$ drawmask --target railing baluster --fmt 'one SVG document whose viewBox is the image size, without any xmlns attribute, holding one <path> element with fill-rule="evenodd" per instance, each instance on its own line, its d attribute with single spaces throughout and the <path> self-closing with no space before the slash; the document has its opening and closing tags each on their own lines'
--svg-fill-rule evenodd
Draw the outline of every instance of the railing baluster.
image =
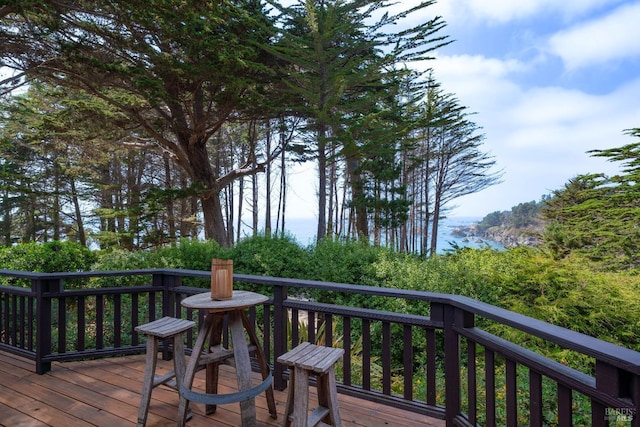
<svg viewBox="0 0 640 427">
<path fill-rule="evenodd" d="M 157 298 L 156 297 L 157 293 L 155 292 L 150 292 L 148 296 L 148 320 L 149 322 L 153 321 L 157 319 L 156 313 L 157 301 L 156 303 Z M 180 314 L 180 311 L 177 311 L 178 314 Z M 178 299 L 177 297 L 176 300 Z"/>
<path fill-rule="evenodd" d="M 609 410 L 605 406 L 593 399 L 592 398 L 591 403 L 592 420 L 591 425 L 593 427 L 605 427 L 609 425 L 607 414 L 607 410 Z"/>
<path fill-rule="evenodd" d="M 426 347 L 426 403 L 431 406 L 435 406 L 436 404 L 437 391 L 436 380 L 436 356 L 437 352 L 436 345 L 436 333 L 435 329 L 425 329 Z"/>
<path fill-rule="evenodd" d="M 122 346 L 122 313 L 121 294 L 115 294 L 113 297 L 113 310 L 114 316 L 113 320 L 114 340 L 113 344 L 116 349 Z"/>
<path fill-rule="evenodd" d="M 34 314 L 34 307 L 37 301 L 32 297 L 27 297 L 28 302 L 27 313 L 27 319 L 28 337 L 28 342 L 27 349 L 31 351 L 35 351 L 34 345 L 34 341 L 36 333 L 36 329 L 37 325 L 36 322 L 36 318 Z"/>
<path fill-rule="evenodd" d="M 104 296 L 99 293 L 96 297 L 96 349 L 103 349 L 104 347 Z"/>
<path fill-rule="evenodd" d="M 476 380 L 477 376 L 476 365 L 476 346 L 474 342 L 468 339 L 467 342 L 467 408 L 468 418 L 471 423 L 475 425 L 477 418 L 477 385 Z"/>
<path fill-rule="evenodd" d="M 351 349 L 352 345 L 351 338 L 351 317 L 347 316 L 343 316 L 343 346 L 344 350 L 343 361 L 343 383 L 348 386 L 350 386 L 352 381 L 351 360 Z"/>
<path fill-rule="evenodd" d="M 67 299 L 64 297 L 60 297 L 58 300 L 58 343 L 57 352 L 62 353 L 66 352 L 67 321 L 66 311 L 66 307 Z"/>
<path fill-rule="evenodd" d="M 19 347 L 23 348 L 27 348 L 25 343 L 27 334 L 27 325 L 28 325 L 26 317 L 26 303 L 27 297 L 23 296 L 19 296 L 19 320 L 18 325 L 20 332 Z"/>
<path fill-rule="evenodd" d="M 131 323 L 130 327 L 131 327 L 130 331 L 131 337 L 131 345 L 135 346 L 139 344 L 139 335 L 135 329 L 138 325 L 139 313 L 139 294 L 134 292 L 131 296 L 132 299 L 131 304 L 132 304 L 131 311 Z"/>
<path fill-rule="evenodd" d="M 508 359 L 505 361 L 506 379 L 506 412 L 507 426 L 518 426 L 517 422 L 518 418 L 517 413 L 517 364 L 513 361 Z"/>
<path fill-rule="evenodd" d="M 562 384 L 558 384 L 557 389 L 558 418 L 558 426 L 572 426 L 572 390 Z"/>
<path fill-rule="evenodd" d="M 325 313 L 324 318 L 325 341 L 324 344 L 325 346 L 329 347 L 333 346 L 333 318 L 330 314 L 326 314 Z"/>
<path fill-rule="evenodd" d="M 307 326 L 307 337 L 308 337 L 307 341 L 314 343 L 316 342 L 316 313 L 313 311 L 308 311 Z"/>
<path fill-rule="evenodd" d="M 17 295 L 11 295 L 11 308 L 10 310 L 11 316 L 9 332 L 8 332 L 11 338 L 11 344 L 16 345 L 18 341 L 18 322 Z"/>
<path fill-rule="evenodd" d="M 451 306 L 444 307 L 444 345 L 445 359 L 444 363 L 445 369 L 445 399 L 446 403 L 445 418 L 448 424 L 453 425 L 455 418 L 461 413 L 460 362 L 460 348 L 459 337 L 454 328 L 458 316 L 457 309 Z"/>
<path fill-rule="evenodd" d="M 371 340 L 370 321 L 367 319 L 363 319 L 362 323 L 362 388 L 365 390 L 371 390 L 371 384 L 370 369 L 365 368 L 371 366 Z"/>
<path fill-rule="evenodd" d="M 542 376 L 537 372 L 530 370 L 529 373 L 529 409 L 530 427 L 541 427 L 543 423 L 542 391 Z"/>
<path fill-rule="evenodd" d="M 6 335 L 8 319 L 7 316 L 8 315 L 7 310 L 7 299 L 10 295 L 4 292 L 0 292 L 0 343 L 8 344 L 7 341 L 7 335 Z"/>
<path fill-rule="evenodd" d="M 77 320 L 77 336 L 76 351 L 84 351 L 86 347 L 85 344 L 86 319 L 85 308 L 85 296 L 79 296 L 77 300 L 78 319 Z"/>
<path fill-rule="evenodd" d="M 272 352 L 271 345 L 272 342 L 271 337 L 271 310 L 272 306 L 265 304 L 263 307 L 263 314 L 262 325 L 263 339 L 261 344 L 263 351 L 265 360 L 270 361 Z"/>
<path fill-rule="evenodd" d="M 485 349 L 485 391 L 486 401 L 485 426 L 491 427 L 496 425 L 496 411 L 495 388 L 495 355 L 493 351 Z"/>
<path fill-rule="evenodd" d="M 382 322 L 382 366 L 383 370 L 382 385 L 382 390 L 383 394 L 387 395 L 391 395 L 391 326 L 389 322 Z"/>
<path fill-rule="evenodd" d="M 300 322 L 299 317 L 299 312 L 296 308 L 291 311 L 291 328 L 292 332 L 291 337 L 292 347 L 295 347 L 299 342 L 300 344 L 299 329 Z"/>
<path fill-rule="evenodd" d="M 406 400 L 413 400 L 413 377 L 414 365 L 413 342 L 412 326 L 404 324 L 403 329 L 403 375 L 404 379 L 403 390 L 403 398 Z"/>
</svg>

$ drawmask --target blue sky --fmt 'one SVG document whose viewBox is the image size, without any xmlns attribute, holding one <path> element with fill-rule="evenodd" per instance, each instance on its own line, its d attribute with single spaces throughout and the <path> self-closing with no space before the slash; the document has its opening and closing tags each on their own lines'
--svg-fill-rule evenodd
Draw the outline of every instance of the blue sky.
<svg viewBox="0 0 640 427">
<path fill-rule="evenodd" d="M 443 31 L 455 41 L 436 53 L 436 59 L 425 64 L 433 69 L 444 90 L 455 95 L 462 105 L 466 105 L 485 135 L 484 149 L 494 157 L 497 169 L 504 171 L 503 182 L 481 192 L 457 199 L 449 216 L 483 216 L 491 212 L 507 210 L 521 202 L 538 201 L 544 195 L 562 187 L 570 178 L 583 173 L 601 172 L 612 174 L 617 172 L 617 165 L 588 155 L 587 150 L 618 147 L 635 141 L 622 130 L 640 126 L 640 1 L 604 0 L 442 0 L 427 9 L 434 15 L 441 15 L 448 25 Z M 314 174 L 312 165 L 290 178 L 293 183 L 289 213 L 297 217 L 316 216 L 314 181 L 304 184 L 302 177 Z M 400 2 L 403 8 L 410 2 Z"/>
<path fill-rule="evenodd" d="M 588 155 L 587 150 L 615 147 L 635 141 L 622 130 L 640 126 L 640 1 L 602 0 L 441 0 L 432 8 L 447 21 L 446 33 L 456 41 L 437 52 L 437 59 L 430 64 L 445 90 L 456 95 L 460 102 L 476 114 L 473 119 L 481 126 L 486 137 L 484 148 L 494 156 L 498 168 L 504 171 L 503 182 L 479 193 L 458 199 L 451 216 L 482 216 L 497 210 L 507 210 L 519 203 L 537 200 L 562 186 L 577 174 L 594 172 L 617 173 L 617 165 Z"/>
</svg>

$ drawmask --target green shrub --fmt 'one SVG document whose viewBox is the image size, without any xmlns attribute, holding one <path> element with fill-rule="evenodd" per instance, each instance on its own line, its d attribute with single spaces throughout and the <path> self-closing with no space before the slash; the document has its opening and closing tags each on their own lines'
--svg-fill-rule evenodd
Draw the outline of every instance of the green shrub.
<svg viewBox="0 0 640 427">
<path fill-rule="evenodd" d="M 85 247 L 73 242 L 52 241 L 44 243 L 26 243 L 0 249 L 0 268 L 5 269 L 32 272 L 50 273 L 59 272 L 74 272 L 90 270 L 95 258 L 95 254 Z M 9 285 L 29 287 L 31 282 L 27 280 L 17 280 L 13 278 L 3 277 L 0 283 Z M 81 286 L 81 280 L 67 282 L 69 288 Z"/>
<path fill-rule="evenodd" d="M 147 258 L 148 253 L 140 251 L 136 252 L 132 252 L 120 249 L 105 251 L 100 253 L 96 262 L 91 268 L 95 271 L 133 270 L 151 268 L 149 261 Z M 140 276 L 126 275 L 128 276 L 117 276 L 97 277 L 91 278 L 91 287 L 118 287 L 142 285 L 150 283 L 150 275 Z"/>
<path fill-rule="evenodd" d="M 149 254 L 149 262 L 151 267 L 158 268 L 176 268 L 203 271 L 210 271 L 211 267 L 211 260 L 215 258 L 230 258 L 229 250 L 222 248 L 218 243 L 213 240 L 205 241 L 200 241 L 188 239 L 181 239 L 177 245 L 161 248 Z"/>
<path fill-rule="evenodd" d="M 22 271 L 51 273 L 56 272 L 73 272 L 89 270 L 95 259 L 95 254 L 85 247 L 79 244 L 71 242 L 55 241 L 43 243 L 28 243 L 0 249 L 0 266 L 5 269 L 9 269 Z"/>
<path fill-rule="evenodd" d="M 308 264 L 307 254 L 303 248 L 299 246 L 293 238 L 288 236 L 280 237 L 271 237 L 264 235 L 245 238 L 231 249 L 229 258 L 234 259 L 234 272 L 247 274 L 288 278 L 305 278 Z"/>
</svg>

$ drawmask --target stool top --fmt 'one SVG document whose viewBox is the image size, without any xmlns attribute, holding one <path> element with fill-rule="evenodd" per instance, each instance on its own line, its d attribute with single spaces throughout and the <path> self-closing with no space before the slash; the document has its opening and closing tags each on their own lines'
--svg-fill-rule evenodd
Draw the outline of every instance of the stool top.
<svg viewBox="0 0 640 427">
<path fill-rule="evenodd" d="M 211 299 L 211 294 L 208 292 L 193 295 L 182 300 L 181 303 L 184 307 L 193 309 L 206 310 L 210 312 L 221 312 L 235 310 L 239 310 L 266 302 L 269 297 L 257 293 L 239 290 L 234 290 L 231 299 L 227 300 L 215 300 Z"/>
<path fill-rule="evenodd" d="M 304 342 L 288 352 L 282 355 L 278 358 L 278 362 L 291 366 L 299 367 L 305 369 L 318 373 L 325 373 L 341 358 L 344 353 L 343 348 L 337 348 L 315 345 L 308 342 Z"/>
<path fill-rule="evenodd" d="M 154 321 L 135 327 L 135 331 L 149 335 L 165 338 L 181 333 L 191 328 L 195 325 L 194 321 L 170 317 L 164 317 Z"/>
</svg>

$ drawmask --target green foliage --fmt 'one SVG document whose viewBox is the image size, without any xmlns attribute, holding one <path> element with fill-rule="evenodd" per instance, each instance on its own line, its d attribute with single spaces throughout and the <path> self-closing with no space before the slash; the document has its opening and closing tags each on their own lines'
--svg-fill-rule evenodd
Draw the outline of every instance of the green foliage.
<svg viewBox="0 0 640 427">
<path fill-rule="evenodd" d="M 497 211 L 491 213 L 485 216 L 478 224 L 478 229 L 483 231 L 491 227 L 500 226 L 522 228 L 535 224 L 541 220 L 541 211 L 545 206 L 545 198 L 539 202 L 533 201 L 522 203 L 512 207 L 510 211 L 505 211 L 501 212 Z"/>
<path fill-rule="evenodd" d="M 72 272 L 88 270 L 95 260 L 95 254 L 85 247 L 76 243 L 70 242 L 53 241 L 44 243 L 29 243 L 17 245 L 0 249 L 0 266 L 5 269 L 35 272 L 44 272 L 48 273 L 57 272 Z"/>
<path fill-rule="evenodd" d="M 307 255 L 304 249 L 299 246 L 293 238 L 288 236 L 280 237 L 271 237 L 264 235 L 259 235 L 242 240 L 230 250 L 229 255 L 234 261 L 234 272 L 249 274 L 271 276 L 287 278 L 304 278 L 307 267 Z"/>
<path fill-rule="evenodd" d="M 390 253 L 387 249 L 373 246 L 367 241 L 348 239 L 344 240 L 327 237 L 309 249 L 310 260 L 306 278 L 314 280 L 341 283 L 376 285 L 375 280 L 373 266 L 381 253 Z"/>
<path fill-rule="evenodd" d="M 149 254 L 149 260 L 151 265 L 157 268 L 163 267 L 207 271 L 211 270 L 211 260 L 215 258 L 229 258 L 228 250 L 223 248 L 213 240 L 203 241 L 205 242 L 188 239 L 181 239 L 177 244 L 157 249 Z"/>
<path fill-rule="evenodd" d="M 580 254 L 598 263 L 601 269 L 615 270 L 623 268 L 632 269 L 640 265 L 640 233 L 637 228 L 640 221 L 640 209 L 637 202 L 640 197 L 640 141 L 617 148 L 591 151 L 595 157 L 606 157 L 610 161 L 620 162 L 622 173 L 608 178 L 602 174 L 581 175 L 571 180 L 561 189 L 553 192 L 553 198 L 549 199 L 543 213 L 551 225 L 544 235 L 545 242 L 556 258 L 561 258 L 572 253 Z M 640 129 L 626 131 L 631 136 L 640 137 Z"/>
<path fill-rule="evenodd" d="M 75 272 L 89 270 L 96 256 L 84 246 L 71 242 L 52 241 L 45 243 L 29 243 L 0 248 L 0 268 L 12 270 L 49 273 L 60 272 Z M 0 283 L 30 287 L 30 282 L 26 280 L 17 281 L 11 278 L 1 277 Z M 67 281 L 67 287 L 72 288 L 80 286 L 73 281 Z"/>
<path fill-rule="evenodd" d="M 132 270 L 150 268 L 155 267 L 150 264 L 148 257 L 148 253 L 140 251 L 132 252 L 118 249 L 102 252 L 94 265 L 92 266 L 92 270 L 99 271 Z M 95 287 L 117 287 L 141 285 L 150 283 L 150 276 L 136 276 L 129 275 L 125 276 L 95 277 L 90 279 L 90 286 Z"/>
</svg>

